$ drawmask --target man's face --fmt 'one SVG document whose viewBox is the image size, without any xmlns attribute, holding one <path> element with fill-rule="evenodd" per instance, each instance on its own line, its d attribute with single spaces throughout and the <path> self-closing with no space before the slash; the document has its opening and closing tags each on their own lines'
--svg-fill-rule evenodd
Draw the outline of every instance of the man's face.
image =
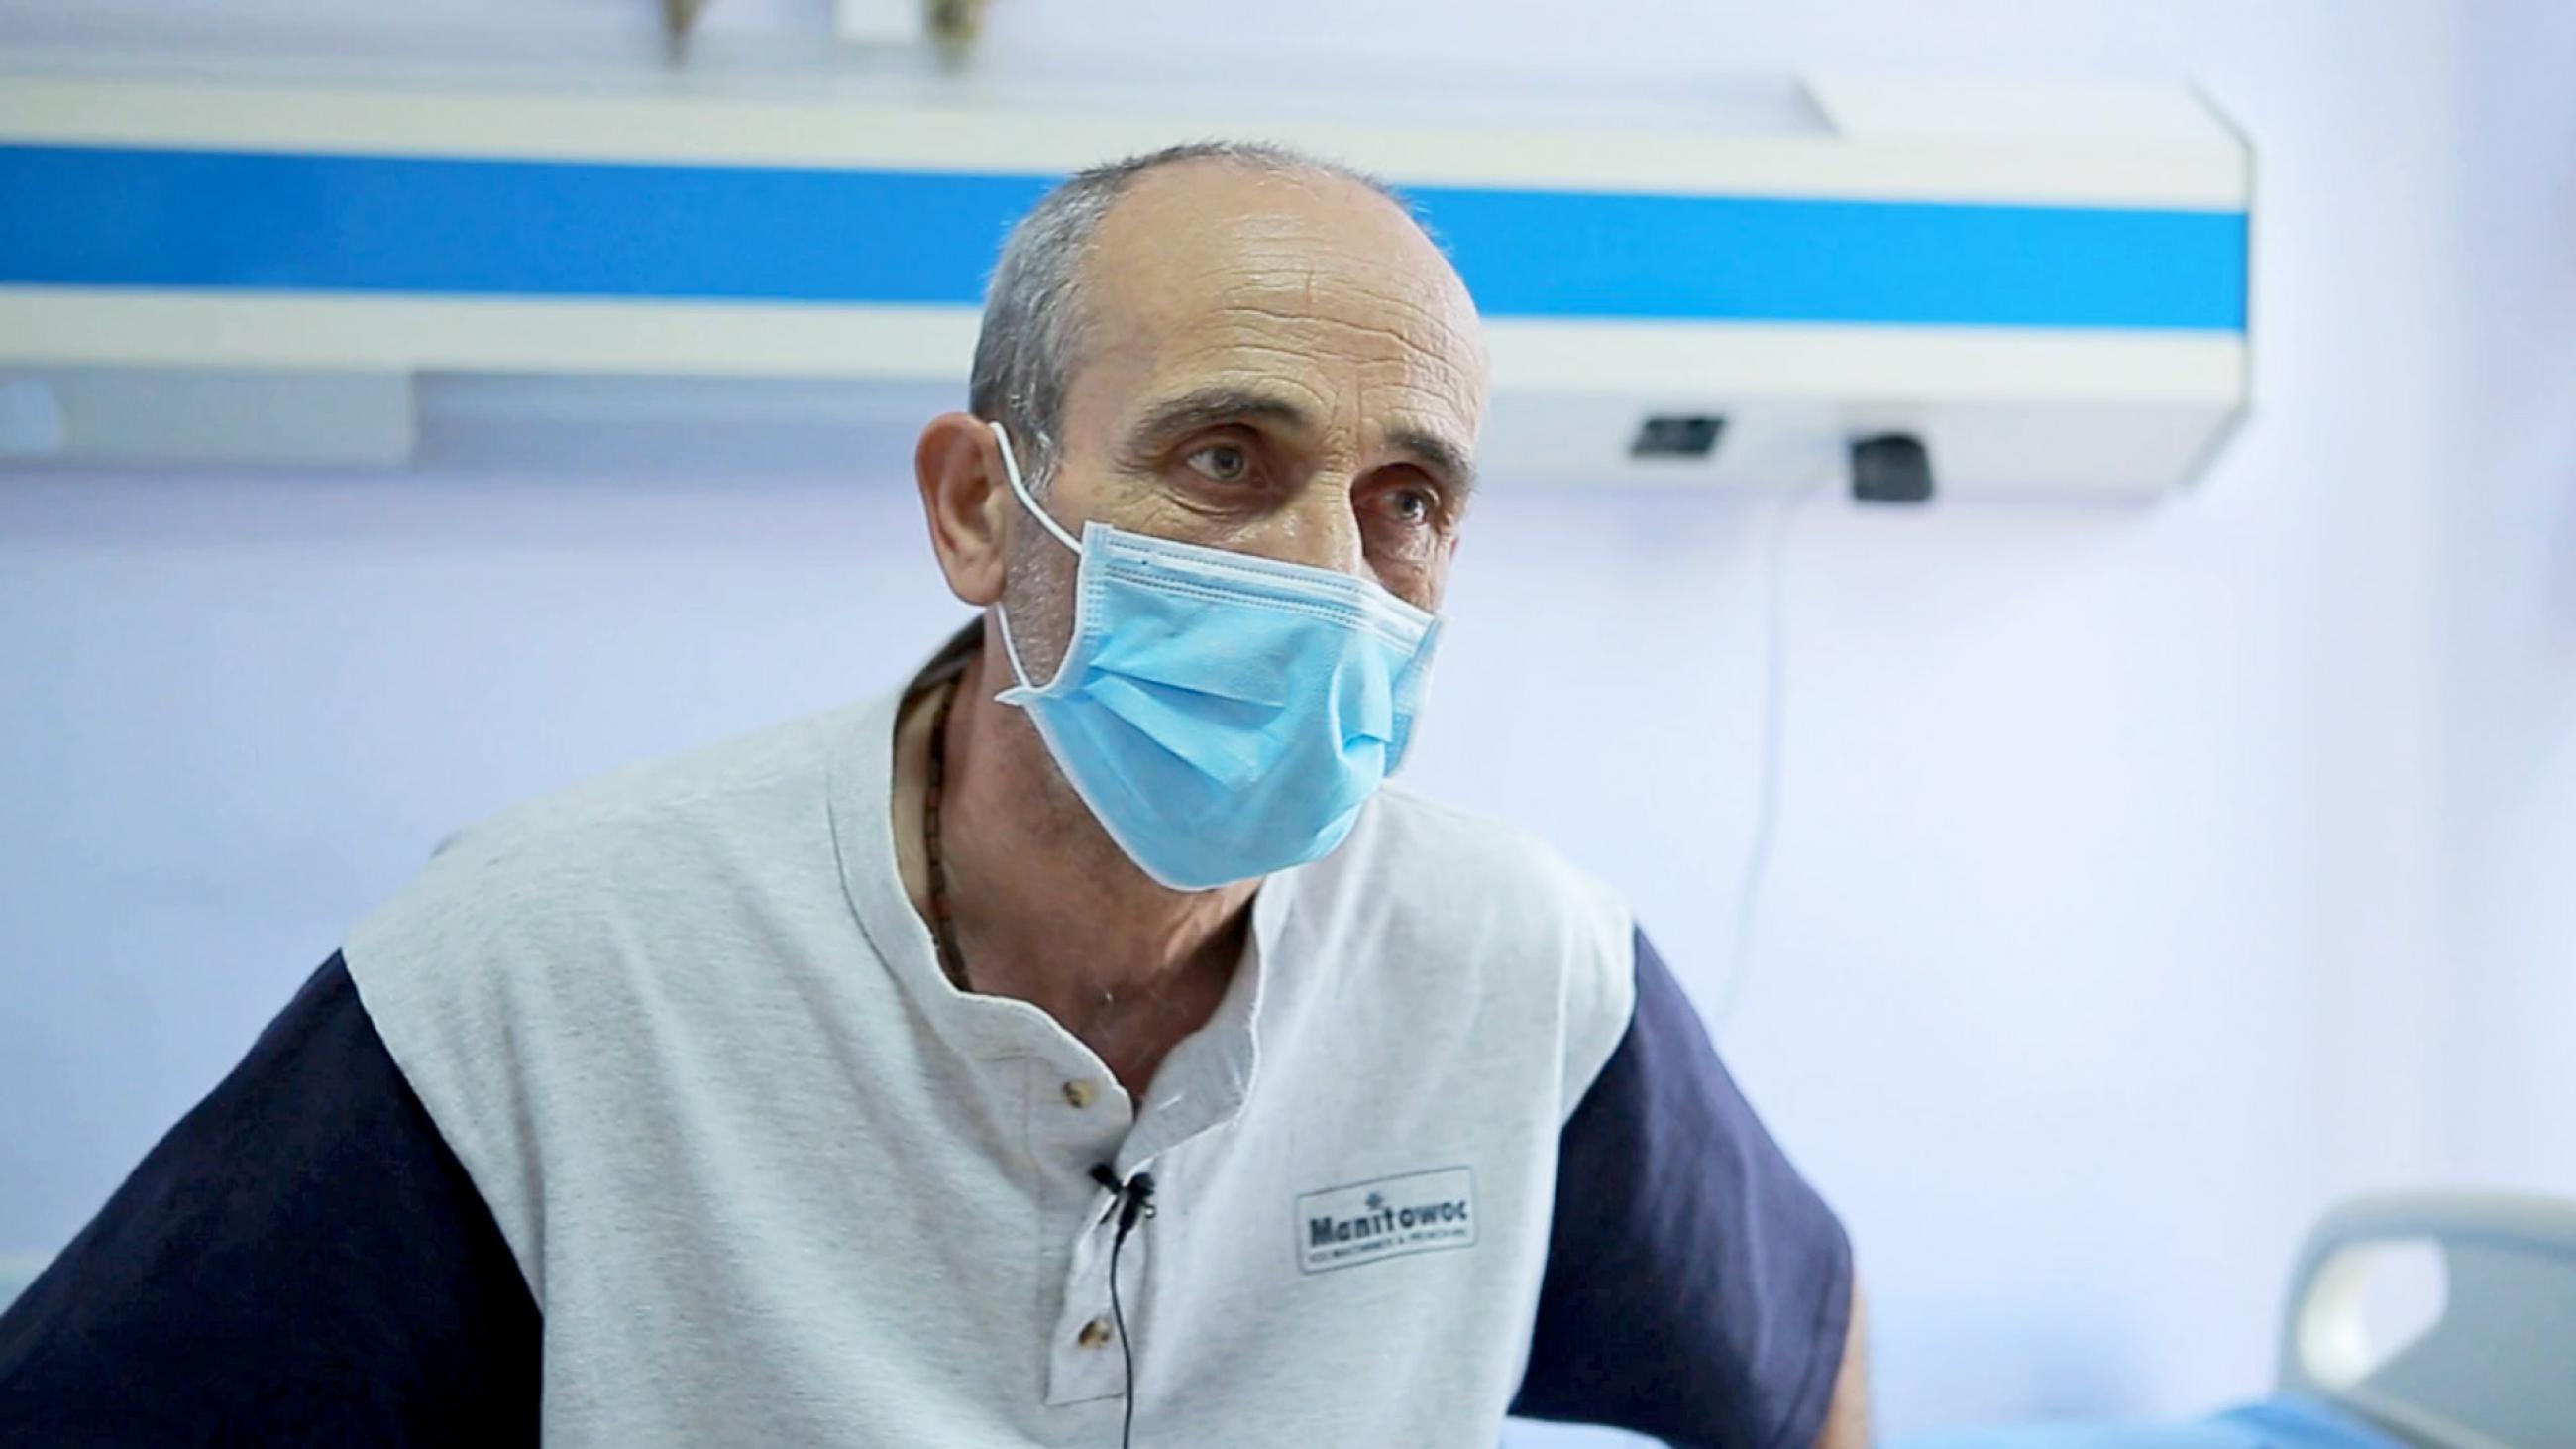
<svg viewBox="0 0 2576 1449">
<path fill-rule="evenodd" d="M 1372 580 L 1423 609 L 1436 609 L 1457 541 L 1484 398 L 1484 370 L 1474 308 L 1451 268 L 1418 229 L 1383 197 L 1335 177 L 1272 174 L 1206 162 L 1179 164 L 1141 177 L 1101 223 L 1088 267 L 1088 326 L 1065 402 L 1058 467 L 1043 503 L 1073 533 L 1094 517 L 1127 530 L 1345 572 Z M 1014 519 L 1007 599 L 1013 618 L 1029 617 L 1049 663 L 1068 628 L 1072 558 L 1025 517 Z"/>
</svg>

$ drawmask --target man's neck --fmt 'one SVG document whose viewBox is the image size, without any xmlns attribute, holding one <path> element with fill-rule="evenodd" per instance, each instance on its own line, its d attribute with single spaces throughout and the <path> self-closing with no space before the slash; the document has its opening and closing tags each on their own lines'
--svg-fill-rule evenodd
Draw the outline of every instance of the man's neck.
<svg viewBox="0 0 2576 1449">
<path fill-rule="evenodd" d="M 1002 685 L 987 666 L 999 655 L 989 647 L 969 660 L 955 685 L 928 688 L 907 706 L 896 729 L 894 811 L 898 858 L 908 895 L 928 920 L 930 873 L 922 825 L 931 728 L 942 689 L 958 691 L 949 713 L 940 813 L 943 867 L 952 925 L 971 990 L 1028 999 L 1093 1048 L 1132 1093 L 1140 1093 L 1166 1052 L 1211 1015 L 1240 956 L 1256 881 L 1200 892 L 1176 892 L 1147 877 L 1108 836 L 1061 776 L 1026 713 L 991 699 Z"/>
</svg>

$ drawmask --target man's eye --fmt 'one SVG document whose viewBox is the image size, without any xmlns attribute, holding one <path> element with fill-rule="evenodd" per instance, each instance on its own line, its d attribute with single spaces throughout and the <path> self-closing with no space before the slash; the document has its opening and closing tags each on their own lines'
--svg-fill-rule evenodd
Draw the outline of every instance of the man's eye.
<svg viewBox="0 0 2576 1449">
<path fill-rule="evenodd" d="M 1198 448 L 1183 460 L 1194 470 L 1213 481 L 1230 483 L 1240 481 L 1249 474 L 1251 462 L 1248 450 L 1236 444 L 1220 443 Z"/>
<path fill-rule="evenodd" d="M 1435 500 L 1427 490 L 1418 488 L 1406 488 L 1393 491 L 1388 498 L 1387 506 L 1398 521 L 1409 525 L 1425 523 L 1433 518 Z"/>
</svg>

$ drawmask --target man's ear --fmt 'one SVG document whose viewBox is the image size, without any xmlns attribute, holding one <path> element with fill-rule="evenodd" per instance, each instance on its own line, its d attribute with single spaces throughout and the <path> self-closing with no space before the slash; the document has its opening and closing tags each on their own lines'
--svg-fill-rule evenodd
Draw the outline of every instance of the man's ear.
<svg viewBox="0 0 2576 1449">
<path fill-rule="evenodd" d="M 926 425 L 916 446 L 915 471 L 934 554 L 953 594 L 977 608 L 994 604 L 1003 594 L 1010 510 L 1017 506 L 1003 475 L 997 442 L 985 421 L 954 411 L 935 418 Z"/>
</svg>

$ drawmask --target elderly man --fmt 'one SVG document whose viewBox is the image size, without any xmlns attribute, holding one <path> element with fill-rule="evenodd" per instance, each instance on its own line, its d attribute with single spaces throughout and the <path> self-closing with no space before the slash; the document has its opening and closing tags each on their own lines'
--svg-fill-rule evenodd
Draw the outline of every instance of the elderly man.
<svg viewBox="0 0 2576 1449">
<path fill-rule="evenodd" d="M 1862 1443 L 1859 1315 L 1847 1240 L 1734 1091 L 1685 999 L 1617 899 L 1520 834 L 1387 789 L 1423 703 L 1485 395 L 1475 311 L 1459 279 L 1398 201 L 1339 168 L 1270 148 L 1197 145 L 1086 172 L 1055 191 L 1010 236 L 990 291 L 970 405 L 923 430 L 914 465 L 937 563 L 980 618 L 888 698 L 580 788 L 461 834 L 310 981 L 233 1075 L 179 1125 L 0 1325 L 0 1438 L 13 1442 L 404 1441 L 917 1445 L 1491 1446 L 1506 1412 L 1622 1426 L 1689 1447 Z"/>
</svg>

